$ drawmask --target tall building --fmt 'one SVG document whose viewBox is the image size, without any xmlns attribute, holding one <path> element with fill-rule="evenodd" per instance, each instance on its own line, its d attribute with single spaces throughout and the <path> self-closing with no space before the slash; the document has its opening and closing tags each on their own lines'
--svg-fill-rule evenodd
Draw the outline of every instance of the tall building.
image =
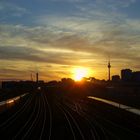
<svg viewBox="0 0 140 140">
<path fill-rule="evenodd" d="M 130 69 L 125 69 L 121 70 L 121 80 L 125 82 L 128 82 L 132 81 L 132 70 Z"/>
<path fill-rule="evenodd" d="M 110 81 L 110 72 L 111 66 L 110 61 L 109 59 L 108 66 L 108 81 Z"/>
<path fill-rule="evenodd" d="M 140 71 L 137 71 L 132 73 L 132 78 L 133 82 L 140 82 Z"/>
</svg>

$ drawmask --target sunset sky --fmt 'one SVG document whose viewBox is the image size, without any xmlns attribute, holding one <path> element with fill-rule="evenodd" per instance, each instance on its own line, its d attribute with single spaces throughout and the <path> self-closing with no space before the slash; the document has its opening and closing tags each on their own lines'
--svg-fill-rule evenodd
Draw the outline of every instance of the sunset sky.
<svg viewBox="0 0 140 140">
<path fill-rule="evenodd" d="M 30 80 L 30 74 L 34 74 L 38 71 L 42 80 L 58 80 L 64 77 L 72 77 L 73 73 L 73 69 L 80 67 L 88 68 L 90 71 L 88 76 L 95 77 L 99 79 L 107 79 L 107 65 L 109 57 L 110 56 L 112 68 L 111 71 L 111 75 L 116 74 L 120 74 L 120 70 L 123 68 L 129 68 L 135 71 L 140 70 L 140 0 L 0 0 L 0 79 L 21 79 Z"/>
</svg>

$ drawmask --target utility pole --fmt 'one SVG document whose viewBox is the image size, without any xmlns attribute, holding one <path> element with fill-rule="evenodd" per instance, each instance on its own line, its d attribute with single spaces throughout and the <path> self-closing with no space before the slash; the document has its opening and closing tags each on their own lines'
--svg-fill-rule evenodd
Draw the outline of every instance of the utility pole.
<svg viewBox="0 0 140 140">
<path fill-rule="evenodd" d="M 31 81 L 33 81 L 33 76 L 31 72 Z"/>
<path fill-rule="evenodd" d="M 38 84 L 38 79 L 39 75 L 37 71 L 36 76 L 36 81 Z"/>
</svg>

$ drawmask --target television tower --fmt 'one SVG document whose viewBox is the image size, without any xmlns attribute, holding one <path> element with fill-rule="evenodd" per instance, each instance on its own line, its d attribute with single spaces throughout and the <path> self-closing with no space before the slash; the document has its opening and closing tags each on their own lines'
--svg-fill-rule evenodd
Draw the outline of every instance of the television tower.
<svg viewBox="0 0 140 140">
<path fill-rule="evenodd" d="M 109 58 L 108 67 L 108 81 L 110 81 L 110 71 L 111 67 L 110 60 Z"/>
</svg>

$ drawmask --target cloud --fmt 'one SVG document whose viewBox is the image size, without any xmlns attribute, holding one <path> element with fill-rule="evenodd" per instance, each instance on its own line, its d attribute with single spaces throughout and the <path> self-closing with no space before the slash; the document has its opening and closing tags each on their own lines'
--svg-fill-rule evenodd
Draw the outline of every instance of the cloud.
<svg viewBox="0 0 140 140">
<path fill-rule="evenodd" d="M 1 38 L 3 35 L 5 39 L 3 42 L 6 42 L 6 40 L 11 40 L 3 45 L 10 45 L 10 44 L 19 46 L 19 48 L 15 47 L 10 47 L 14 49 L 12 50 L 17 50 L 18 59 L 22 56 L 20 53 L 22 52 L 23 55 L 22 59 L 28 58 L 29 60 L 38 61 L 49 61 L 55 63 L 55 62 L 60 63 L 67 63 L 63 60 L 71 60 L 65 56 L 70 55 L 75 52 L 87 52 L 87 54 L 96 56 L 97 57 L 105 57 L 111 55 L 115 58 L 122 59 L 139 59 L 138 48 L 136 47 L 140 44 L 139 40 L 139 36 L 140 38 L 138 27 L 132 25 L 138 25 L 138 21 L 132 23 L 129 20 L 117 25 L 104 23 L 97 21 L 96 22 L 88 20 L 87 21 L 77 20 L 67 21 L 63 20 L 63 23 L 58 25 L 54 28 L 50 26 L 48 27 L 43 26 L 37 27 L 13 26 L 6 27 L 2 27 Z M 14 56 L 16 56 L 8 47 L 8 53 Z M 21 42 L 24 44 L 26 41 L 26 47 L 22 47 Z M 58 55 L 58 60 L 54 59 L 55 55 Z M 27 58 L 26 48 L 27 52 L 31 52 Z M 84 54 L 83 57 L 88 58 L 89 56 Z M 45 55 L 49 55 L 46 58 Z M 2 48 L 3 50 L 7 48 Z M 79 53 L 78 57 L 81 55 Z M 3 59 L 5 57 L 2 55 Z M 6 33 L 7 37 L 5 37 Z M 122 50 L 120 53 L 120 49 Z"/>
<path fill-rule="evenodd" d="M 18 77 L 25 74 L 24 72 L 36 69 L 34 65 L 38 65 L 38 68 L 44 76 L 52 78 L 49 73 L 53 75 L 58 78 L 58 75 L 64 76 L 70 74 L 69 69 L 74 66 L 84 66 L 97 69 L 101 74 L 102 70 L 103 72 L 102 67 L 106 67 L 107 60 L 109 55 L 113 64 L 115 68 L 118 67 L 120 68 L 129 66 L 131 64 L 133 68 L 138 68 L 139 61 L 140 57 L 139 53 L 140 49 L 140 19 L 133 19 L 122 11 L 123 8 L 127 9 L 131 8 L 131 4 L 135 4 L 137 0 L 46 0 L 46 2 L 53 5 L 58 4 L 58 2 L 63 3 L 63 5 L 68 4 L 70 10 L 56 8 L 55 13 L 50 7 L 45 9 L 39 9 L 35 12 L 33 7 L 32 10 L 32 17 L 26 15 L 30 12 L 25 8 L 21 7 L 13 2 L 6 2 L 3 0 L 3 2 L 0 2 L 1 21 L 7 21 L 6 24 L 0 24 L 0 60 L 1 64 L 0 68 L 2 73 L 6 72 L 8 77 L 9 75 L 11 77 L 16 75 L 16 73 L 19 73 Z M 30 25 L 25 25 L 24 23 L 15 25 L 10 24 L 14 18 L 14 23 L 20 22 L 16 19 L 25 15 L 24 19 L 25 18 Z M 40 1 L 45 3 L 45 0 Z M 7 73 L 12 73 L 11 76 Z M 27 76 L 29 78 L 29 72 Z M 52 2 L 51 4 L 48 2 Z M 10 21 L 4 20 L 6 19 Z M 26 8 L 26 2 L 25 5 Z"/>
<path fill-rule="evenodd" d="M 14 3 L 7 2 L 3 1 L 1 1 L 0 4 L 0 9 L 1 15 L 0 13 L 1 17 L 1 20 L 4 20 L 12 16 L 13 17 L 20 17 L 26 14 L 29 14 L 29 11 L 25 8 L 19 6 Z"/>
<path fill-rule="evenodd" d="M 50 0 L 48 1 L 57 2 L 64 2 L 77 3 L 86 2 L 88 0 Z"/>
<path fill-rule="evenodd" d="M 137 1 L 135 0 L 116 0 L 118 1 L 114 0 L 96 0 L 96 4 L 103 5 L 109 5 L 107 6 L 111 8 L 112 6 L 112 8 L 117 7 L 127 7 L 131 4 L 135 3 Z"/>
<path fill-rule="evenodd" d="M 120 19 L 120 21 L 114 23 L 112 20 L 114 20 L 114 16 L 113 18 L 110 17 L 108 21 L 100 20 L 96 20 L 85 18 L 68 17 L 64 17 L 59 19 L 59 17 L 52 17 L 54 18 L 50 18 L 49 22 L 55 27 L 61 30 L 62 30 L 63 34 L 59 34 L 59 38 L 52 38 L 54 39 L 53 46 L 58 46 L 71 49 L 77 51 L 83 51 L 90 52 L 107 55 L 112 53 L 114 57 L 126 57 L 130 56 L 135 57 L 135 54 L 137 54 L 136 49 L 137 51 L 137 44 L 139 44 L 139 34 L 140 30 L 139 25 L 139 20 L 137 21 L 125 19 Z M 120 51 L 121 48 L 125 53 L 121 52 Z"/>
<path fill-rule="evenodd" d="M 39 24 L 35 26 L 9 25 L 0 25 L 0 39 L 1 43 L 0 48 L 0 59 L 7 61 L 11 60 L 16 61 L 26 61 L 26 63 L 33 62 L 43 65 L 39 66 L 42 67 L 46 64 L 52 64 L 56 66 L 50 68 L 46 68 L 48 71 L 60 69 L 60 71 L 54 71 L 53 74 L 56 78 L 61 72 L 63 75 L 67 75 L 62 71 L 66 71 L 67 67 L 65 70 L 57 66 L 56 65 L 65 65 L 72 66 L 81 65 L 89 67 L 94 67 L 100 71 L 98 67 L 102 66 L 106 67 L 107 61 L 109 54 L 113 63 L 119 68 L 125 67 L 129 67 L 129 64 L 132 64 L 133 68 L 138 68 L 138 65 L 140 57 L 139 53 L 140 49 L 139 47 L 140 43 L 139 39 L 140 37 L 140 29 L 139 25 L 140 21 L 139 19 L 135 20 L 128 18 L 127 19 L 125 15 L 121 15 L 117 13 L 110 14 L 92 10 L 87 9 L 83 10 L 83 17 L 79 12 L 71 16 L 63 16 L 59 17 L 58 15 L 42 16 L 36 19 L 36 21 Z M 49 75 L 44 73 L 45 68 L 40 71 L 44 74 L 49 77 Z"/>
<path fill-rule="evenodd" d="M 48 52 L 46 53 L 42 51 L 40 51 L 36 49 L 24 47 L 18 46 L 3 46 L 5 47 L 0 46 L 0 59 L 8 60 L 25 61 L 23 60 L 28 61 L 44 63 L 46 62 L 46 63 L 63 64 L 72 64 L 72 62 L 71 57 L 70 59 L 71 54 L 67 54 L 67 55 L 60 53 L 55 53 L 51 52 L 51 53 Z M 56 56 L 57 54 L 57 58 Z"/>
</svg>

